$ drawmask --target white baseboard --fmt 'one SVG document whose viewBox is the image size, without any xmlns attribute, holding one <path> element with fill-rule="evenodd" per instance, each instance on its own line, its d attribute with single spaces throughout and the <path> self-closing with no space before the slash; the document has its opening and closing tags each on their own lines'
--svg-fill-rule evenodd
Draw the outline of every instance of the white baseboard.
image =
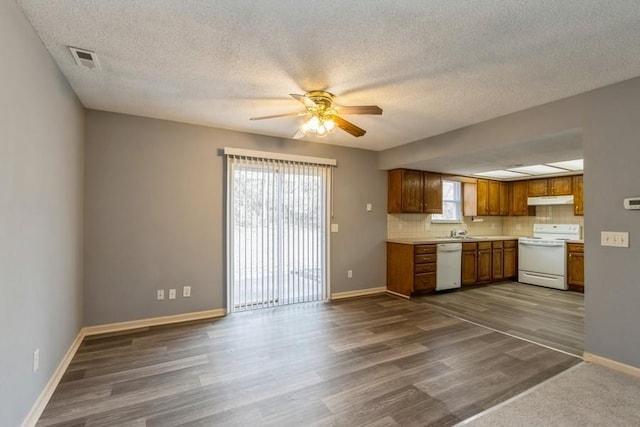
<svg viewBox="0 0 640 427">
<path fill-rule="evenodd" d="M 86 336 L 137 329 L 146 327 L 163 325 L 203 319 L 221 317 L 227 314 L 225 309 L 218 309 L 174 315 L 116 323 L 84 327 L 80 329 L 77 336 L 56 369 L 45 387 L 32 407 L 29 413 L 21 425 L 21 427 L 34 427 L 42 414 L 52 395 L 82 342 Z"/>
<path fill-rule="evenodd" d="M 379 287 L 363 289 L 359 290 L 342 292 L 336 293 L 331 294 L 331 300 L 335 300 L 363 296 L 369 295 L 380 294 L 386 292 L 386 287 L 382 286 L 384 287 Z"/>
<path fill-rule="evenodd" d="M 107 324 L 92 326 L 83 328 L 84 336 L 123 331 L 161 325 L 197 320 L 220 317 L 226 315 L 226 309 L 211 310 L 174 315 L 152 318 L 129 321 Z"/>
<path fill-rule="evenodd" d="M 84 336 L 81 329 L 57 367 L 53 374 L 44 388 L 25 419 L 22 424 L 22 427 L 31 427 L 35 426 L 66 370 L 83 340 Z"/>
<path fill-rule="evenodd" d="M 596 364 L 636 377 L 640 377 L 640 368 L 629 365 L 606 358 L 586 352 L 584 352 L 583 357 L 584 361 L 590 362 Z"/>
<path fill-rule="evenodd" d="M 387 293 L 394 296 L 400 297 L 406 299 L 410 299 L 410 296 L 409 296 L 396 292 L 386 289 L 386 293 Z"/>
</svg>

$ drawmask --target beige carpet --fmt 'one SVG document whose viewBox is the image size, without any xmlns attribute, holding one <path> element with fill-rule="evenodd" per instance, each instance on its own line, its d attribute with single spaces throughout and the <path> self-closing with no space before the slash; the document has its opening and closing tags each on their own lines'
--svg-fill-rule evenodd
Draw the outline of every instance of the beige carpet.
<svg viewBox="0 0 640 427">
<path fill-rule="evenodd" d="M 460 426 L 486 427 L 521 426 L 640 426 L 640 379 L 633 377 L 596 365 L 584 362 L 569 369 L 526 392 L 502 404 L 464 422 Z"/>
</svg>

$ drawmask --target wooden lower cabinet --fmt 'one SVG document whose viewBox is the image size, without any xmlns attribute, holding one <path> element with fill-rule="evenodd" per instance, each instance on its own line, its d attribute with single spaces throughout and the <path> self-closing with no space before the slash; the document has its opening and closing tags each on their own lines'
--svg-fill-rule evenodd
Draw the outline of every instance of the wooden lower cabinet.
<svg viewBox="0 0 640 427">
<path fill-rule="evenodd" d="M 476 284 L 480 284 L 487 283 L 491 282 L 492 276 L 492 246 L 491 242 L 478 242 L 477 261 L 477 269 Z"/>
<path fill-rule="evenodd" d="M 579 243 L 569 243 L 567 246 L 567 281 L 569 289 L 584 292 L 584 245 Z"/>
<path fill-rule="evenodd" d="M 504 269 L 503 260 L 504 254 L 503 245 L 503 241 L 493 241 L 492 244 L 492 281 L 499 281 L 503 280 L 504 276 Z"/>
<path fill-rule="evenodd" d="M 503 268 L 504 275 L 503 279 L 515 279 L 517 276 L 517 241 L 513 240 L 509 241 L 504 241 Z"/>
<path fill-rule="evenodd" d="M 467 286 L 473 285 L 476 283 L 477 269 L 477 243 L 462 243 L 462 258 L 461 265 L 462 263 L 461 280 L 461 286 Z"/>
<path fill-rule="evenodd" d="M 436 285 L 437 249 L 435 244 L 418 245 L 393 243 L 387 242 L 387 289 L 392 292 L 409 297 L 415 292 L 435 290 Z"/>
<path fill-rule="evenodd" d="M 435 291 L 437 274 L 437 244 L 431 244 L 417 245 L 387 242 L 387 289 L 392 292 L 404 296 L 409 297 L 415 293 L 426 291 Z M 513 279 L 517 277 L 517 240 L 498 241 L 462 242 L 461 267 L 461 285 L 465 287 Z"/>
</svg>

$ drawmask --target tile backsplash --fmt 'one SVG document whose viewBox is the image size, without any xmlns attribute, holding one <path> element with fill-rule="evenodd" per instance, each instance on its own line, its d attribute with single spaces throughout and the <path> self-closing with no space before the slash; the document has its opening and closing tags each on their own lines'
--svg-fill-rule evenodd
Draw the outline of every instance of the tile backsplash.
<svg viewBox="0 0 640 427">
<path fill-rule="evenodd" d="M 537 223 L 544 224 L 578 224 L 584 227 L 584 216 L 575 216 L 573 213 L 574 205 L 556 205 L 552 206 L 536 206 L 536 216 L 520 217 L 503 217 L 503 231 L 505 235 L 528 236 L 532 235 L 533 224 Z M 581 235 L 584 236 L 584 230 Z"/>
<path fill-rule="evenodd" d="M 472 217 L 464 217 L 462 224 L 447 224 L 431 223 L 429 214 L 387 214 L 387 238 L 428 238 L 448 236 L 450 231 L 454 229 L 466 229 L 470 235 L 498 235 L 521 236 L 532 236 L 533 223 L 548 223 L 579 224 L 584 226 L 584 216 L 573 216 L 573 205 L 560 205 L 556 206 L 536 206 L 536 216 L 524 217 L 481 217 L 482 222 L 472 222 Z"/>
<path fill-rule="evenodd" d="M 462 224 L 453 224 L 431 223 L 430 214 L 387 214 L 387 238 L 424 238 L 443 237 L 448 236 L 451 230 L 456 229 L 466 229 L 470 235 L 503 235 L 503 226 L 501 217 L 483 217 L 481 222 L 472 222 L 471 217 L 464 217 Z"/>
</svg>

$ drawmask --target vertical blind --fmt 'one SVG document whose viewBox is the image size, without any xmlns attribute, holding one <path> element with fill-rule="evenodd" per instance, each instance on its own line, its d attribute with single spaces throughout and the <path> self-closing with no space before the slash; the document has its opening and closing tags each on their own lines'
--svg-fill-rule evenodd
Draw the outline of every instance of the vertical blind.
<svg viewBox="0 0 640 427">
<path fill-rule="evenodd" d="M 229 308 L 233 311 L 244 310 L 327 299 L 328 256 L 327 231 L 331 168 L 327 165 L 279 159 L 269 159 L 238 155 L 227 155 L 228 187 L 228 280 Z"/>
</svg>

